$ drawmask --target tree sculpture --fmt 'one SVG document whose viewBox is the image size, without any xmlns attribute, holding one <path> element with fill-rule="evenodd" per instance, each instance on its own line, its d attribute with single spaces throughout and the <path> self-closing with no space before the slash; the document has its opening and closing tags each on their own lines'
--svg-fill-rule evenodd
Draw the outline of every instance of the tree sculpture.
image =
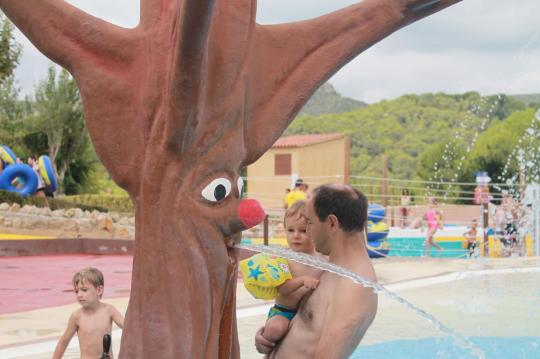
<svg viewBox="0 0 540 359">
<path fill-rule="evenodd" d="M 460 0 L 369 0 L 312 20 L 278 25 L 261 26 L 256 23 L 256 0 L 141 0 L 140 24 L 134 29 L 121 28 L 89 15 L 61 0 L 0 0 L 0 7 L 44 54 L 70 71 L 76 80 L 83 98 L 88 129 L 97 152 L 113 179 L 128 192 L 136 208 L 136 238 L 131 296 L 127 313 L 120 354 L 129 358 L 237 358 L 239 354 L 235 313 L 235 297 L 237 266 L 235 244 L 240 238 L 240 231 L 261 221 L 263 213 L 255 202 L 241 201 L 241 168 L 255 161 L 273 144 L 317 87 L 355 56 L 397 29 L 451 5 Z"/>
</svg>

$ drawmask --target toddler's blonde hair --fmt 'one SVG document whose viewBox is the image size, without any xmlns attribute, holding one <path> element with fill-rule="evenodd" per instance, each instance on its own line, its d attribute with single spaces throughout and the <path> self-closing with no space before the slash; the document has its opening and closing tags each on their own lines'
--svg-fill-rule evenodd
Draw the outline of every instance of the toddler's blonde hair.
<svg viewBox="0 0 540 359">
<path fill-rule="evenodd" d="M 285 222 L 287 218 L 293 218 L 298 219 L 302 218 L 306 219 L 305 210 L 306 204 L 307 202 L 303 200 L 299 200 L 295 202 L 286 210 L 284 217 L 284 226 L 286 229 L 286 224 Z"/>
</svg>

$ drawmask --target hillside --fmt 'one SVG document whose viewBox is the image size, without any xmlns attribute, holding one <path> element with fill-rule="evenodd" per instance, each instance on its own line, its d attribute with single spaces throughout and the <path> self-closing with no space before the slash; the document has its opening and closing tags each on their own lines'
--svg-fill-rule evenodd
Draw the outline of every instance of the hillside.
<svg viewBox="0 0 540 359">
<path fill-rule="evenodd" d="M 415 95 L 406 95 L 393 100 L 384 101 L 356 110 L 339 114 L 327 114 L 316 116 L 306 115 L 298 116 L 287 130 L 286 134 L 331 133 L 345 133 L 351 140 L 351 174 L 380 177 L 383 155 L 388 157 L 389 177 L 408 179 L 418 178 L 418 164 L 422 153 L 435 144 L 454 139 L 461 143 L 470 143 L 477 132 L 482 132 L 495 122 L 499 122 L 514 111 L 524 109 L 524 105 L 515 99 L 503 95 L 499 96 L 482 97 L 477 93 L 472 92 L 460 95 L 433 94 Z"/>
<path fill-rule="evenodd" d="M 315 116 L 325 114 L 347 112 L 365 107 L 368 104 L 357 100 L 345 97 L 338 93 L 330 83 L 325 83 L 320 87 L 301 110 L 298 115 L 310 115 Z"/>
<path fill-rule="evenodd" d="M 536 104 L 540 107 L 540 94 L 524 94 L 520 95 L 508 95 L 511 97 L 523 102 L 526 106 L 528 106 L 532 104 Z"/>
</svg>

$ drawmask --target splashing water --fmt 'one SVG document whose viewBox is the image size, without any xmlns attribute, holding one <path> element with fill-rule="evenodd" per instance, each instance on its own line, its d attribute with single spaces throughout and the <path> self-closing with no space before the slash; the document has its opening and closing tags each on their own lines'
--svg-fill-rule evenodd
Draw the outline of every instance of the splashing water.
<svg viewBox="0 0 540 359">
<path fill-rule="evenodd" d="M 372 288 L 376 294 L 382 293 L 391 299 L 403 305 L 417 313 L 420 316 L 434 325 L 437 330 L 451 337 L 458 347 L 469 351 L 475 356 L 480 359 L 486 358 L 482 350 L 465 337 L 446 326 L 432 315 L 417 307 L 413 304 L 405 299 L 390 291 L 380 284 L 372 282 L 351 271 L 331 263 L 322 261 L 315 257 L 303 253 L 293 252 L 292 250 L 281 247 L 258 245 L 240 244 L 236 247 L 252 251 L 261 252 L 285 258 L 306 265 L 318 268 L 350 279 L 355 283 L 359 284 L 367 288 Z"/>
</svg>

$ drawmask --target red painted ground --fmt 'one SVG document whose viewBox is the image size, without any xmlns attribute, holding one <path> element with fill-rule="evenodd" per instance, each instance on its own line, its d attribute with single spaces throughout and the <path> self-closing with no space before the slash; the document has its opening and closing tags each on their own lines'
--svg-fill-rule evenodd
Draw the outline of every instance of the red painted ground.
<svg viewBox="0 0 540 359">
<path fill-rule="evenodd" d="M 91 266 L 98 268 L 103 272 L 105 280 L 105 290 L 104 299 L 119 297 L 128 297 L 130 289 L 132 265 L 132 256 L 128 255 L 57 255 L 55 256 L 16 257 L 0 257 L 0 314 L 19 312 L 35 309 L 75 303 L 75 297 L 71 283 L 72 276 L 79 269 Z"/>
</svg>

